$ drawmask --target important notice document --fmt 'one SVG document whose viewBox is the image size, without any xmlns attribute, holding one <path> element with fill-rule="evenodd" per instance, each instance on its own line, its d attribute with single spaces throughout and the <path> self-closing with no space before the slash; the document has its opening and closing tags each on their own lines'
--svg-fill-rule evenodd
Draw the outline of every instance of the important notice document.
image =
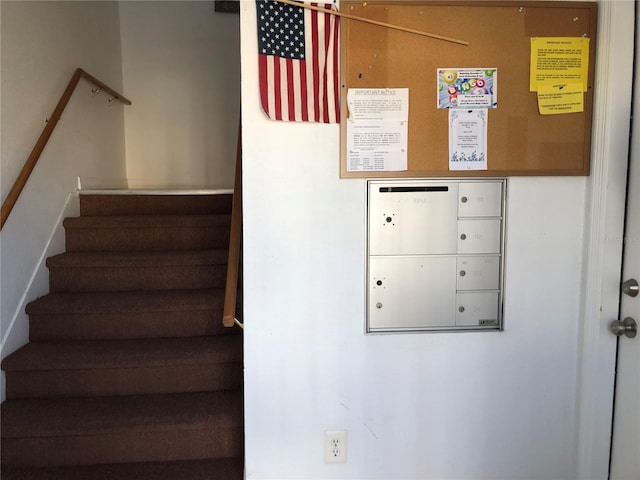
<svg viewBox="0 0 640 480">
<path fill-rule="evenodd" d="M 347 171 L 402 171 L 407 169 L 408 121 L 408 88 L 399 89 L 349 89 L 347 96 L 347 102 L 349 110 L 349 118 L 347 122 Z"/>
<path fill-rule="evenodd" d="M 584 94 L 580 83 L 558 84 L 554 82 L 543 82 L 538 85 L 538 99 L 539 111 L 541 115 L 545 115 L 575 113 L 584 111 Z"/>
<path fill-rule="evenodd" d="M 587 92 L 589 52 L 589 38 L 577 37 L 532 37 L 531 42 L 530 71 L 530 91 L 538 91 L 538 87 L 541 82 L 554 81 L 558 83 L 580 83 L 583 92 Z"/>
<path fill-rule="evenodd" d="M 347 135 L 348 171 L 402 171 L 407 169 L 407 122 L 387 121 L 357 121 L 347 123 Z"/>
<path fill-rule="evenodd" d="M 487 123 L 488 117 L 486 109 L 469 110 L 449 109 L 449 170 L 487 170 Z"/>
</svg>

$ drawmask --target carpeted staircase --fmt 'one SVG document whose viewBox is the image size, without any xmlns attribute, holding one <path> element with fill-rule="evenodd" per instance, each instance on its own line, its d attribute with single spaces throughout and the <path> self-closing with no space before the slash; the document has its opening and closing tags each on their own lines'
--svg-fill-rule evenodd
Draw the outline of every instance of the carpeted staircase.
<svg viewBox="0 0 640 480">
<path fill-rule="evenodd" d="M 239 327 L 223 328 L 222 320 L 231 202 L 231 195 L 80 195 L 81 217 L 64 219 L 67 252 L 48 259 L 50 293 L 26 305 L 30 323 L 30 343 L 4 359 L 7 399 L 1 406 L 1 437 L 2 480 L 166 480 L 241 480 L 244 465 L 242 338 Z"/>
</svg>

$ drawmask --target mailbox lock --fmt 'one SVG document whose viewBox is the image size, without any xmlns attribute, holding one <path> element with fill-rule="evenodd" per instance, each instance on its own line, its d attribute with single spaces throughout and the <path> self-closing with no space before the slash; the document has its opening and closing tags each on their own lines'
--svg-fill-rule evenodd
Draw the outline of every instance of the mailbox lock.
<svg viewBox="0 0 640 480">
<path fill-rule="evenodd" d="M 382 308 L 382 304 L 383 303 L 379 302 L 376 304 L 376 308 L 380 309 Z"/>
<path fill-rule="evenodd" d="M 392 220 L 392 217 L 386 217 L 386 222 L 388 223 L 392 222 L 393 218 Z"/>
<path fill-rule="evenodd" d="M 465 235 L 464 233 L 460 235 L 460 239 L 463 240 L 465 240 L 467 238 L 466 233 Z"/>
<path fill-rule="evenodd" d="M 461 202 L 463 203 L 467 203 L 468 199 L 466 196 L 462 196 L 464 197 L 461 197 Z"/>
<path fill-rule="evenodd" d="M 466 275 L 466 271 L 464 270 L 462 270 L 459 272 L 460 276 L 464 277 Z"/>
<path fill-rule="evenodd" d="M 458 309 L 459 312 L 461 313 L 465 311 L 465 307 L 464 306 L 460 306 Z"/>
<path fill-rule="evenodd" d="M 382 281 L 381 280 L 377 280 L 376 283 L 376 285 L 380 286 L 382 285 Z"/>
</svg>

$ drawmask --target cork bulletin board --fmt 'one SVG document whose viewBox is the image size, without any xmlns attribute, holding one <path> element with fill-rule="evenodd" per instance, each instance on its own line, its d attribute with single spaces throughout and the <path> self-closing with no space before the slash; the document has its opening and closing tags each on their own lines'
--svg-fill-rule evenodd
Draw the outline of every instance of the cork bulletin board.
<svg viewBox="0 0 640 480">
<path fill-rule="evenodd" d="M 383 0 L 342 0 L 340 10 L 344 13 L 467 41 L 469 47 L 347 19 L 341 20 L 341 178 L 459 176 L 576 175 L 589 175 L 597 14 L 597 4 L 592 2 L 433 1 Z M 346 138 L 346 122 L 348 118 L 347 94 L 349 88 L 409 88 L 408 167 L 406 171 L 347 171 Z M 448 109 L 437 109 L 437 69 L 450 68 L 497 68 L 499 89 L 496 108 L 488 109 L 487 152 L 487 170 L 449 171 Z M 531 37 L 590 37 L 587 90 L 584 94 L 584 112 L 540 116 L 536 92 L 529 91 Z"/>
</svg>

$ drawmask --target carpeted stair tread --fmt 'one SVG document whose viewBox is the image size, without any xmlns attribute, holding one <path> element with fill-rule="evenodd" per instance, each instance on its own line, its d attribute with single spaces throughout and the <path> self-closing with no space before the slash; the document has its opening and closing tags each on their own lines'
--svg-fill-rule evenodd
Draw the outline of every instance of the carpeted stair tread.
<svg viewBox="0 0 640 480">
<path fill-rule="evenodd" d="M 168 215 L 152 216 L 148 215 L 128 216 L 93 216 L 68 218 L 64 220 L 66 251 L 158 251 L 190 250 L 218 248 L 228 248 L 230 228 L 230 215 L 224 214 L 212 215 Z"/>
<path fill-rule="evenodd" d="M 17 468 L 5 467 L 2 471 L 2 480 L 241 480 L 243 476 L 243 463 L 241 458 L 223 458 L 188 461 L 158 462 L 134 463 L 65 467 L 41 468 Z"/>
<path fill-rule="evenodd" d="M 49 269 L 62 268 L 115 268 L 148 267 L 183 266 L 200 265 L 226 265 L 228 258 L 228 251 L 219 249 L 207 250 L 174 251 L 162 252 L 67 252 L 47 258 L 46 265 Z"/>
<path fill-rule="evenodd" d="M 225 226 L 230 223 L 231 214 L 213 214 L 209 215 L 149 215 L 105 216 L 85 216 L 64 218 L 63 225 L 66 229 L 73 228 L 93 228 L 116 229 L 120 230 L 130 228 L 158 228 L 171 227 L 179 228 L 192 227 Z"/>
<path fill-rule="evenodd" d="M 31 315 L 77 313 L 92 314 L 96 313 L 143 312 L 163 312 L 170 311 L 219 309 L 224 303 L 224 289 L 194 289 L 192 290 L 153 291 L 97 292 L 72 292 L 48 294 L 29 303 L 26 307 L 26 314 Z"/>
<path fill-rule="evenodd" d="M 224 298 L 224 289 L 100 292 L 72 293 L 50 293 L 28 304 L 26 310 L 29 315 L 31 341 L 111 339 L 175 337 L 186 337 L 202 335 L 238 335 L 242 331 L 238 328 L 224 328 L 221 321 Z"/>
<path fill-rule="evenodd" d="M 213 336 L 209 337 L 195 337 L 156 339 L 77 341 L 55 342 L 31 342 L 5 358 L 2 362 L 2 369 L 7 372 L 36 370 L 41 371 L 124 368 L 147 367 L 165 367 L 183 365 L 191 365 L 240 362 L 242 357 L 240 336 Z"/>
<path fill-rule="evenodd" d="M 54 436 L 94 435 L 127 431 L 157 431 L 214 428 L 230 428 L 242 425 L 242 393 L 238 390 L 171 394 L 76 398 L 36 399 L 7 400 L 2 405 L 2 439 L 13 438 L 28 438 Z"/>
<path fill-rule="evenodd" d="M 82 340 L 119 339 L 183 337 L 218 335 L 239 335 L 241 331 L 240 327 L 225 328 L 220 320 L 223 315 L 223 299 L 224 291 L 216 291 L 219 296 L 218 300 L 210 307 L 164 311 L 151 310 L 147 311 L 102 312 L 90 313 L 61 312 L 33 314 L 29 316 L 29 336 L 31 341 Z M 242 318 L 240 305 L 238 305 L 237 318 Z"/>
<path fill-rule="evenodd" d="M 171 215 L 227 213 L 231 211 L 232 199 L 232 194 L 202 195 L 194 195 L 188 194 L 172 195 L 135 194 L 121 195 L 80 194 L 80 214 L 86 216 L 103 215 L 147 215 L 158 214 Z"/>
</svg>

